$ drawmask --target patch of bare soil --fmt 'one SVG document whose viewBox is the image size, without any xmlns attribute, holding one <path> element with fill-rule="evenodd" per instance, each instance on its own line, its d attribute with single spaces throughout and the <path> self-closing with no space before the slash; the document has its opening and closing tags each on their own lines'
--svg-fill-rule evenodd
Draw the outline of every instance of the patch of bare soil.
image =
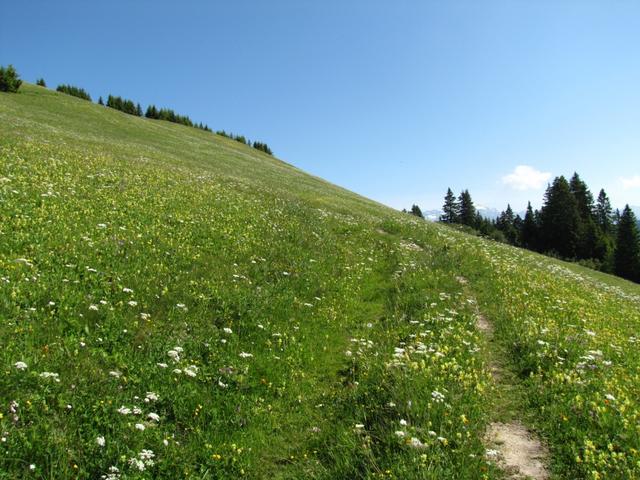
<svg viewBox="0 0 640 480">
<path fill-rule="evenodd" d="M 487 451 L 487 458 L 498 463 L 510 479 L 524 479 L 545 480 L 549 478 L 549 473 L 546 467 L 548 452 L 538 438 L 521 424 L 517 423 L 503 423 L 497 422 L 490 425 L 486 434 L 486 442 L 489 447 Z"/>
</svg>

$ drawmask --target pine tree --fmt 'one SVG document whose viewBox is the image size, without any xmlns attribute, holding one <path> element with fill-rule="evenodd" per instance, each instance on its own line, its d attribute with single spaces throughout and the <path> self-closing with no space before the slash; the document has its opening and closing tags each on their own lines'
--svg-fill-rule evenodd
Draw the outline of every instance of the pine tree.
<svg viewBox="0 0 640 480">
<path fill-rule="evenodd" d="M 612 208 L 608 197 L 604 189 L 601 189 L 598 196 L 596 205 L 595 209 L 595 213 L 596 221 L 604 233 L 608 234 L 612 232 L 613 222 Z"/>
<path fill-rule="evenodd" d="M 416 204 L 412 205 L 410 213 L 420 218 L 424 218 L 424 217 L 421 210 L 418 205 L 414 205 Z"/>
<path fill-rule="evenodd" d="M 98 100 L 98 104 L 104 106 L 104 103 L 102 97 L 100 96 Z"/>
<path fill-rule="evenodd" d="M 143 116 L 143 112 L 140 103 L 137 103 L 135 113 L 137 116 L 141 117 Z"/>
<path fill-rule="evenodd" d="M 46 83 L 44 79 L 42 78 L 38 78 L 36 82 L 36 85 L 47 88 L 46 87 Z"/>
<path fill-rule="evenodd" d="M 476 211 L 469 191 L 465 189 L 466 190 L 462 191 L 458 199 L 459 209 L 459 223 L 472 227 L 475 225 Z"/>
<path fill-rule="evenodd" d="M 446 223 L 458 223 L 458 207 L 455 196 L 450 188 L 448 188 L 445 198 L 444 197 L 443 213 L 440 217 L 440 221 Z"/>
<path fill-rule="evenodd" d="M 511 244 L 515 245 L 517 242 L 518 233 L 517 229 L 515 225 L 515 219 L 513 211 L 508 203 L 507 209 L 500 214 L 496 222 L 496 227 L 503 232 L 507 241 Z"/>
<path fill-rule="evenodd" d="M 617 238 L 614 259 L 614 273 L 619 276 L 636 282 L 640 282 L 640 238 L 636 218 L 633 212 L 627 204 L 621 215 L 617 230 Z"/>
<path fill-rule="evenodd" d="M 534 213 L 530 201 L 528 203 L 520 234 L 522 246 L 528 249 L 537 250 L 538 246 L 538 228 Z"/>
<path fill-rule="evenodd" d="M 10 64 L 5 68 L 0 66 L 0 91 L 12 93 L 16 93 L 20 87 L 22 83 L 14 67 Z"/>
<path fill-rule="evenodd" d="M 540 213 L 540 230 L 541 250 L 547 252 L 555 252 L 565 258 L 576 258 L 578 251 L 580 238 L 578 232 L 580 225 L 580 216 L 576 200 L 571 191 L 568 183 L 564 177 L 560 176 L 555 178 L 552 184 L 546 190 L 543 206 Z"/>
</svg>

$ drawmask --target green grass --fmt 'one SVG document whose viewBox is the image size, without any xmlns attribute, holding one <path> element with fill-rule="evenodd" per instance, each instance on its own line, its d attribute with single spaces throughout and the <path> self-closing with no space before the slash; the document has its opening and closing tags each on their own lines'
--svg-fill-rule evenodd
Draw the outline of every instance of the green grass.
<svg viewBox="0 0 640 480">
<path fill-rule="evenodd" d="M 562 478 L 637 476 L 637 355 L 627 339 L 638 326 L 638 287 L 582 270 L 579 278 L 555 261 L 478 239 L 388 209 L 232 140 L 175 124 L 138 118 L 39 87 L 24 85 L 19 94 L 0 94 L 0 435 L 0 478 L 100 478 L 117 466 L 112 478 L 195 478 L 500 478 L 500 473 L 484 459 L 483 431 L 495 415 L 493 386 L 484 364 L 488 345 L 475 328 L 470 291 L 496 324 L 496 339 L 520 385 L 501 404 L 527 415 L 549 441 L 557 474 Z M 581 355 L 598 347 L 612 367 L 573 373 Z M 599 403 L 608 392 L 626 407 L 622 410 Z M 458 274 L 469 278 L 468 292 L 456 280 Z M 540 337 L 550 345 L 538 356 Z M 560 367 L 550 352 L 567 358 Z M 581 335 L 587 324 L 596 337 Z"/>
</svg>

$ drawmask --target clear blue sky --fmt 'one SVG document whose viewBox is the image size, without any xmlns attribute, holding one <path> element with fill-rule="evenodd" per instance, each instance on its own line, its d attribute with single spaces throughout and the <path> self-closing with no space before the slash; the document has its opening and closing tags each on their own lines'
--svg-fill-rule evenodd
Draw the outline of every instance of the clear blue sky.
<svg viewBox="0 0 640 480">
<path fill-rule="evenodd" d="M 23 0 L 3 3 L 0 19 L 0 64 L 13 63 L 27 82 L 43 76 L 51 87 L 66 82 L 86 88 L 94 98 L 111 93 L 173 109 L 214 128 L 230 130 L 268 143 L 280 158 L 347 188 L 400 209 L 415 202 L 426 208 L 439 207 L 448 185 L 456 192 L 468 187 L 476 203 L 503 209 L 508 200 L 519 210 L 529 198 L 539 206 L 548 175 L 579 173 L 595 193 L 604 186 L 616 205 L 640 204 L 640 2 L 607 0 L 491 1 L 258 0 L 208 1 L 118 0 L 105 2 Z"/>
</svg>

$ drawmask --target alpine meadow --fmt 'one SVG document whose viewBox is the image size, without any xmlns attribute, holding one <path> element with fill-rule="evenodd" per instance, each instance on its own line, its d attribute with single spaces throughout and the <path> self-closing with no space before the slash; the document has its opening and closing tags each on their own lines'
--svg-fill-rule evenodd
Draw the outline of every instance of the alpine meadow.
<svg viewBox="0 0 640 480">
<path fill-rule="evenodd" d="M 492 425 L 519 423 L 545 444 L 545 478 L 631 479 L 640 477 L 640 288 L 636 284 L 398 212 L 335 186 L 232 138 L 166 121 L 143 118 L 25 82 L 17 93 L 0 93 L 0 361 L 0 479 L 302 478 L 481 479 L 510 477 L 500 445 L 492 445 L 486 436 Z"/>
</svg>

